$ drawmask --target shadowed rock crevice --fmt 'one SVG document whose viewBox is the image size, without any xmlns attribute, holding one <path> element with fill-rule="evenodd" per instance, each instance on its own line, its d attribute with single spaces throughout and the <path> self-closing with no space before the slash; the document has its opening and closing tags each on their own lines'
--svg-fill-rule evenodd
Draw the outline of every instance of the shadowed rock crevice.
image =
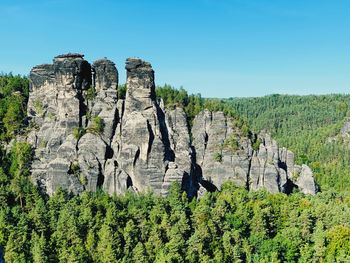
<svg viewBox="0 0 350 263">
<path fill-rule="evenodd" d="M 104 182 L 104 177 L 101 165 L 99 162 L 99 172 L 97 182 L 97 188 L 98 188 L 102 189 Z"/>
<path fill-rule="evenodd" d="M 154 139 L 154 134 L 152 130 L 152 128 L 148 120 L 147 121 L 147 127 L 149 134 L 149 139 L 148 143 L 147 156 L 148 157 L 151 152 Z"/>
</svg>

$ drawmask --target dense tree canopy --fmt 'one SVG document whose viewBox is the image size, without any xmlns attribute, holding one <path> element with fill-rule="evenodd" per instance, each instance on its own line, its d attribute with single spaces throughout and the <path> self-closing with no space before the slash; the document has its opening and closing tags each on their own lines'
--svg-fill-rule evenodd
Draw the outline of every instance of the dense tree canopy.
<svg viewBox="0 0 350 263">
<path fill-rule="evenodd" d="M 128 192 L 122 196 L 111 196 L 101 191 L 95 192 L 84 192 L 81 196 L 71 197 L 66 191 L 60 190 L 51 198 L 39 194 L 35 188 L 29 187 L 23 198 L 23 207 L 15 197 L 18 192 L 7 191 L 0 194 L 8 201 L 1 204 L 0 217 L 0 243 L 4 248 L 6 262 L 236 262 L 335 262 L 345 262 L 350 259 L 350 203 L 349 194 L 336 192 L 329 190 L 314 196 L 306 196 L 300 193 L 295 193 L 288 196 L 284 194 L 270 194 L 264 190 L 250 192 L 229 182 L 225 183 L 221 192 L 207 193 L 200 199 L 189 201 L 176 181 L 168 198 L 156 197 L 151 192 L 138 195 Z"/>
<path fill-rule="evenodd" d="M 25 122 L 27 104 L 29 88 L 29 82 L 28 78 L 19 76 L 20 75 L 14 76 L 10 74 L 8 75 L 0 75 L 0 140 L 5 140 L 7 141 L 13 137 L 19 130 Z"/>
</svg>

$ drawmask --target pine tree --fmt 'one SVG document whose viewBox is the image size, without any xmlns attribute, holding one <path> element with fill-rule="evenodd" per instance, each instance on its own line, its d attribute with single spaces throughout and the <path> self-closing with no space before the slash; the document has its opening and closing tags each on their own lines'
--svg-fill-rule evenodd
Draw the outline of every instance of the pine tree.
<svg viewBox="0 0 350 263">
<path fill-rule="evenodd" d="M 117 252 L 116 250 L 119 244 L 118 245 L 116 241 L 110 227 L 106 224 L 104 224 L 98 233 L 99 239 L 97 246 L 98 260 L 100 262 L 107 262 L 105 263 L 112 262 L 116 262 L 118 258 Z"/>
<path fill-rule="evenodd" d="M 32 233 L 31 244 L 32 242 L 31 252 L 33 260 L 34 263 L 44 263 L 48 262 L 48 258 L 46 252 L 47 254 L 46 242 L 45 238 L 43 234 L 41 234 L 40 238 L 39 236 L 34 230 Z"/>
</svg>

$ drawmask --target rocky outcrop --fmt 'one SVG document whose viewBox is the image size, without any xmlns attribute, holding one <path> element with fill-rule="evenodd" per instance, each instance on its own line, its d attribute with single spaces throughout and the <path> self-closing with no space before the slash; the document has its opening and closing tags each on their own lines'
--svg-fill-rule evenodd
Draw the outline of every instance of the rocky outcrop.
<svg viewBox="0 0 350 263">
<path fill-rule="evenodd" d="M 260 136 L 261 143 L 258 149 L 253 150 L 252 136 L 248 136 L 239 128 L 232 125 L 232 119 L 227 117 L 221 112 L 201 111 L 194 120 L 191 132 L 189 130 L 186 113 L 182 108 L 164 109 L 162 102 L 157 101 L 155 91 L 154 72 L 150 64 L 137 58 L 130 58 L 126 60 L 127 80 L 127 91 L 125 99 L 118 99 L 118 72 L 113 62 L 106 59 L 96 60 L 92 66 L 79 54 L 66 54 L 54 58 L 53 64 L 45 64 L 33 68 L 30 74 L 30 93 L 28 105 L 28 114 L 31 130 L 27 138 L 35 150 L 35 160 L 32 165 L 32 176 L 34 183 L 51 195 L 61 186 L 74 194 L 79 194 L 85 190 L 95 191 L 99 187 L 110 193 L 124 193 L 128 190 L 138 192 L 153 191 L 156 195 L 167 196 L 172 182 L 179 181 L 190 197 L 220 188 L 223 183 L 230 180 L 254 190 L 264 187 L 271 192 L 288 192 L 292 184 L 305 193 L 315 193 L 316 189 L 311 170 L 306 166 L 299 167 L 294 165 L 294 154 L 284 148 L 278 148 L 277 143 L 267 134 Z M 191 143 L 190 132 L 194 138 Z"/>
<path fill-rule="evenodd" d="M 253 190 L 264 188 L 273 193 L 278 192 L 290 193 L 295 186 L 303 192 L 309 194 L 315 194 L 317 190 L 311 170 L 308 166 L 303 165 L 303 169 L 294 164 L 294 154 L 290 151 L 284 148 L 279 148 L 276 141 L 272 140 L 269 134 L 265 133 L 259 135 L 257 139 L 261 142 L 257 150 L 253 150 L 251 139 L 244 136 L 239 128 L 233 127 L 231 119 L 224 116 L 222 112 L 211 113 L 210 111 L 204 110 L 197 115 L 194 121 L 192 132 L 194 138 L 193 145 L 196 152 L 197 162 L 201 169 L 201 184 L 208 189 L 220 189 L 222 184 L 228 180 L 232 180 L 237 184 L 241 184 L 246 185 L 248 189 Z M 301 176 L 296 180 L 295 173 Z"/>
<path fill-rule="evenodd" d="M 190 196 L 194 196 L 196 193 L 196 187 L 194 183 L 195 178 L 193 153 L 190 140 L 189 129 L 187 123 L 187 117 L 185 111 L 181 108 L 177 108 L 173 110 L 165 110 L 165 124 L 166 124 L 170 147 L 173 150 L 174 160 L 173 162 L 169 162 L 167 171 L 164 178 L 164 182 L 162 186 L 162 194 L 164 197 L 167 193 L 173 181 L 177 180 L 178 182 L 182 182 L 182 188 L 185 189 Z"/>
<path fill-rule="evenodd" d="M 128 87 L 124 104 L 124 110 L 120 122 L 117 127 L 117 131 L 114 136 L 112 144 L 112 148 L 114 152 L 113 161 L 117 164 L 118 168 L 115 173 L 110 174 L 114 181 L 119 181 L 117 174 L 127 174 L 126 180 L 135 191 L 147 191 L 148 188 L 158 195 L 167 195 L 170 183 L 175 180 L 181 182 L 185 171 L 180 168 L 182 164 L 176 165 L 175 160 L 174 149 L 170 147 L 169 134 L 165 121 L 165 115 L 156 101 L 154 79 L 154 73 L 149 63 L 143 61 L 139 59 L 129 59 L 126 61 L 127 79 L 127 87 Z M 125 178 L 122 184 L 125 185 Z"/>
<path fill-rule="evenodd" d="M 28 137 L 30 142 L 35 149 L 36 158 L 32 166 L 32 172 L 34 180 L 39 186 L 44 187 L 49 194 L 53 194 L 56 190 L 60 186 L 68 189 L 75 194 L 80 193 L 84 188 L 79 181 L 78 176 L 73 176 L 69 173 L 73 159 L 77 157 L 77 141 L 72 134 L 75 127 L 79 127 L 83 125 L 83 117 L 85 109 L 83 94 L 84 91 L 89 89 L 91 85 L 91 67 L 89 63 L 83 59 L 83 56 L 78 54 L 68 54 L 55 57 L 53 64 L 47 64 L 34 67 L 30 73 L 30 94 L 28 104 L 28 116 L 33 130 Z"/>
<path fill-rule="evenodd" d="M 212 113 L 207 110 L 203 110 L 194 120 L 192 132 L 194 139 L 193 144 L 196 151 L 196 158 L 198 164 L 201 168 L 202 185 L 207 185 L 211 187 L 220 189 L 221 185 L 228 180 L 231 180 L 238 184 L 247 184 L 249 172 L 251 155 L 253 150 L 251 142 L 249 139 L 242 136 L 240 130 L 232 128 L 232 121 L 224 116 L 223 112 L 218 112 Z"/>
<path fill-rule="evenodd" d="M 258 150 L 254 152 L 251 162 L 250 177 L 250 189 L 255 190 L 265 187 L 269 191 L 273 193 L 278 192 L 286 192 L 287 182 L 287 170 L 288 168 L 285 164 L 281 159 L 280 153 L 283 153 L 283 149 L 279 149 L 276 141 L 272 140 L 268 134 L 264 134 L 264 135 L 260 137 L 262 142 L 260 145 Z"/>
<path fill-rule="evenodd" d="M 166 196 L 171 184 L 174 180 L 191 182 L 192 159 L 185 113 L 179 109 L 165 113 L 158 105 L 155 94 L 154 73 L 150 64 L 139 59 L 128 59 L 126 63 L 128 91 L 125 100 L 117 100 L 118 72 L 113 62 L 106 59 L 96 60 L 92 66 L 78 54 L 67 54 L 56 57 L 53 64 L 47 64 L 35 67 L 30 74 L 31 88 L 28 106 L 28 115 L 33 129 L 28 136 L 28 140 L 35 149 L 36 159 L 32 166 L 33 181 L 52 195 L 60 187 L 68 188 L 75 195 L 86 189 L 94 191 L 100 186 L 110 193 L 123 193 L 128 189 L 138 192 L 152 190 L 155 194 Z"/>
<path fill-rule="evenodd" d="M 298 167 L 298 174 L 295 184 L 300 190 L 302 192 L 306 194 L 315 194 L 318 190 L 318 188 L 314 180 L 311 168 L 304 164 L 300 167 L 302 168 Z"/>
</svg>

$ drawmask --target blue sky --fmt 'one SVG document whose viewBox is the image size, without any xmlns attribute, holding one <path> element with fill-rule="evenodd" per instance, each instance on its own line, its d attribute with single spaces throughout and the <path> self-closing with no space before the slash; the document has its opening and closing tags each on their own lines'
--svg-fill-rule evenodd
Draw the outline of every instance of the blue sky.
<svg viewBox="0 0 350 263">
<path fill-rule="evenodd" d="M 28 74 L 33 66 L 44 63 L 51 63 L 53 57 L 59 54 L 71 52 L 83 53 L 89 62 L 105 57 L 115 62 L 120 74 L 120 84 L 125 82 L 124 62 L 127 57 L 139 57 L 151 63 L 156 73 L 156 85 L 167 83 L 177 88 L 182 86 L 191 93 L 200 93 L 205 97 L 233 97 L 262 96 L 273 93 L 290 94 L 307 94 L 350 93 L 350 0 L 327 1 L 321 0 L 179 0 L 175 1 L 143 0 L 124 1 L 114 0 L 86 1 L 70 0 L 0 0 L 0 71 L 7 73 Z"/>
</svg>

